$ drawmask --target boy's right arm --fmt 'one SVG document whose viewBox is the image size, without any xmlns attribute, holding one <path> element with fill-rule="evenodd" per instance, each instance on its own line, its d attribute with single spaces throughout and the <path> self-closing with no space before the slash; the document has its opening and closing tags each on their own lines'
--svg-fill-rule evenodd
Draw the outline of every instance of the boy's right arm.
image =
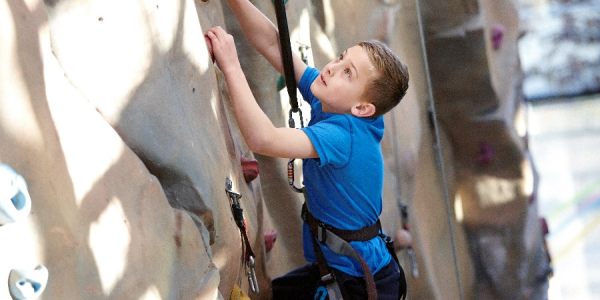
<svg viewBox="0 0 600 300">
<path fill-rule="evenodd" d="M 220 27 L 213 27 L 206 33 L 211 42 L 213 51 L 217 64 L 223 73 L 228 87 L 237 121 L 242 134 L 248 146 L 253 152 L 269 156 L 287 158 L 317 158 L 318 154 L 311 141 L 304 131 L 293 128 L 276 128 L 265 113 L 261 109 L 254 98 L 241 67 L 235 47 L 235 43 L 232 36 L 228 34 Z"/>
<path fill-rule="evenodd" d="M 226 0 L 229 6 L 235 15 L 246 37 L 251 44 L 261 55 L 267 59 L 270 63 L 280 74 L 284 74 L 283 64 L 281 54 L 278 29 L 269 19 L 248 0 Z M 307 66 L 297 54 L 293 53 L 294 70 L 297 83 L 299 82 Z"/>
</svg>

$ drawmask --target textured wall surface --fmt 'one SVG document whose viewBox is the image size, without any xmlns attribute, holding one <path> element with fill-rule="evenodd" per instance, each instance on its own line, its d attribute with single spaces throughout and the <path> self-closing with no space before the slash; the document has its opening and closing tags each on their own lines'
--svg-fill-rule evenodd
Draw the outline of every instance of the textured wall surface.
<svg viewBox="0 0 600 300">
<path fill-rule="evenodd" d="M 229 299 L 236 285 L 253 299 L 270 299 L 270 280 L 306 263 L 302 254 L 300 208 L 303 198 L 288 187 L 286 160 L 253 155 L 245 145 L 234 117 L 222 75 L 209 56 L 203 33 L 212 26 L 224 26 L 235 38 L 241 61 L 256 99 L 277 126 L 286 126 L 289 106 L 286 92 L 277 90 L 278 73 L 247 43 L 226 4 L 216 0 L 1 0 L 0 11 L 0 163 L 7 164 L 26 180 L 31 198 L 31 213 L 22 221 L 0 225 L 0 282 L 7 282 L 11 269 L 33 269 L 41 263 L 48 269 L 49 279 L 39 299 Z M 449 1 L 444 4 L 403 0 L 372 1 L 292 0 L 286 4 L 292 48 L 305 54 L 309 64 L 319 69 L 345 49 L 363 40 L 377 38 L 387 43 L 410 68 L 410 89 L 401 104 L 385 117 L 386 131 L 382 145 L 386 172 L 382 225 L 391 237 L 402 233 L 401 203 L 408 205 L 409 221 L 419 276 L 412 277 L 413 264 L 405 250 L 398 249 L 409 283 L 409 299 L 501 299 L 542 299 L 546 287 L 530 280 L 536 276 L 543 282 L 544 263 L 535 202 L 529 203 L 535 187 L 535 171 L 528 159 L 525 130 L 518 126 L 522 117 L 517 42 L 518 21 L 512 1 Z M 250 244 L 256 255 L 256 271 L 261 294 L 251 293 L 243 262 L 243 243 L 232 213 L 225 183 L 229 180 L 241 199 Z M 258 160 L 260 175 L 250 182 L 245 180 L 241 157 Z M 275 15 L 271 0 L 254 0 L 255 5 L 274 21 Z M 430 99 L 434 99 L 441 132 L 438 140 L 430 116 Z M 490 31 L 502 29 L 501 46 L 495 50 Z M 419 12 L 423 12 L 426 53 L 423 49 Z M 9 297 L 7 284 L 1 284 L 0 299 Z M 264 242 L 277 233 L 276 243 Z M 445 197 L 452 203 L 450 212 L 446 209 Z"/>
</svg>

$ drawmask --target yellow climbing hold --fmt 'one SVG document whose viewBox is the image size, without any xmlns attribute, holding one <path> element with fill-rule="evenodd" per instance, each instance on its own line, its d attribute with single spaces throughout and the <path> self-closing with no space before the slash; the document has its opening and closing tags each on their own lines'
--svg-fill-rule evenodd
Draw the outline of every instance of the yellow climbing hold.
<svg viewBox="0 0 600 300">
<path fill-rule="evenodd" d="M 230 297 L 230 300 L 250 300 L 250 299 L 241 289 L 237 284 L 235 284 Z"/>
</svg>

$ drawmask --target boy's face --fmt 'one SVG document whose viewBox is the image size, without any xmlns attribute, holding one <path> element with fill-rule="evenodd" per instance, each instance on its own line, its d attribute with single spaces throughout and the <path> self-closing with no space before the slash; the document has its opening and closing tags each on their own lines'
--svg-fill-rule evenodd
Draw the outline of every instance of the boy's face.
<svg viewBox="0 0 600 300">
<path fill-rule="evenodd" d="M 357 45 L 346 50 L 336 59 L 329 63 L 321 70 L 321 74 L 313 81 L 310 88 L 312 92 L 321 102 L 323 111 L 328 113 L 347 114 L 354 114 L 353 107 L 366 102 L 361 97 L 366 86 L 374 77 L 376 73 L 375 69 L 367 53 L 362 47 Z"/>
</svg>

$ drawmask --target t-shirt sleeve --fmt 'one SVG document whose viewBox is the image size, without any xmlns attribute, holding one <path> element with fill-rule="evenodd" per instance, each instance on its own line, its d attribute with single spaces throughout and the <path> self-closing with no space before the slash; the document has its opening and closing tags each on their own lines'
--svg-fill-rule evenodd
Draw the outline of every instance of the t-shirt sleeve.
<svg viewBox="0 0 600 300">
<path fill-rule="evenodd" d="M 318 70 L 312 67 L 308 66 L 303 74 L 299 83 L 298 84 L 298 88 L 304 100 L 308 102 L 311 106 L 317 100 L 311 92 L 310 87 L 314 81 L 320 73 Z"/>
<path fill-rule="evenodd" d="M 324 166 L 328 164 L 338 168 L 345 166 L 348 162 L 351 154 L 352 136 L 350 129 L 350 123 L 344 115 L 337 115 L 322 121 L 314 125 L 303 128 L 302 129 L 307 135 L 313 144 L 319 156 L 319 166 Z"/>
</svg>

